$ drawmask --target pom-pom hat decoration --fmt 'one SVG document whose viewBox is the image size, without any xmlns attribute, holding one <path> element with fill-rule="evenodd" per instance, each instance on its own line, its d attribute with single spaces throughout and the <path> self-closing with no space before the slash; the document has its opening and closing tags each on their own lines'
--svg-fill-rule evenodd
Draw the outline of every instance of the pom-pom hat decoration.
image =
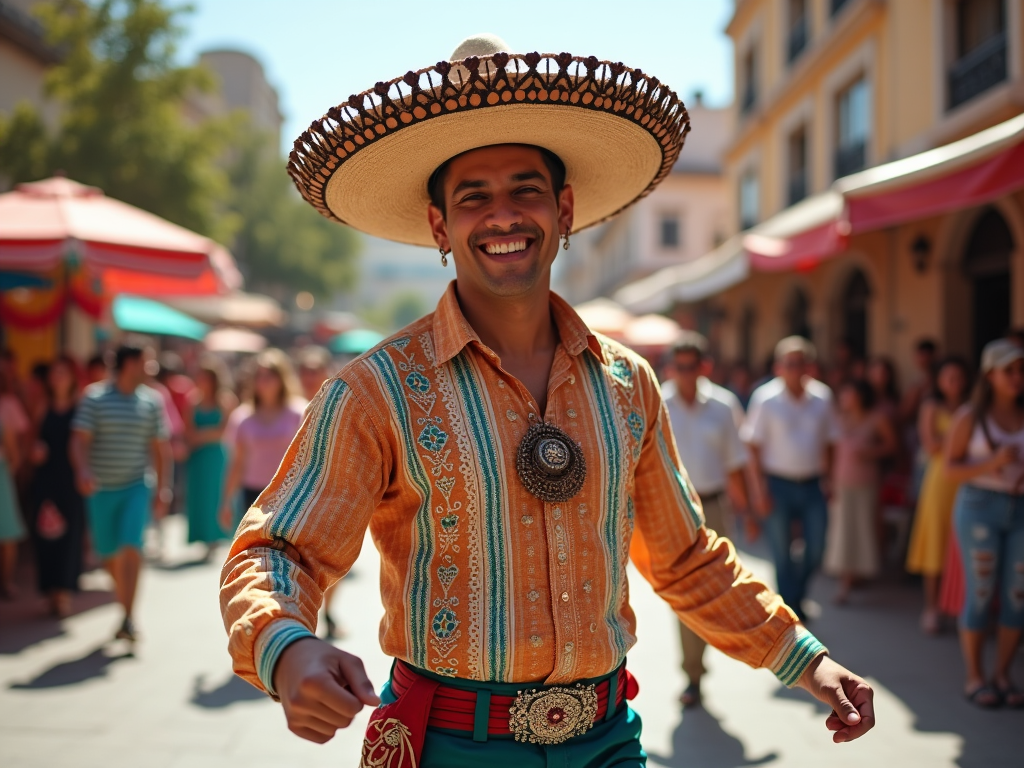
<svg viewBox="0 0 1024 768">
<path fill-rule="evenodd" d="M 656 78 L 624 65 L 567 54 L 509 54 L 503 41 L 492 35 L 478 35 L 458 45 L 451 60 L 381 83 L 329 110 L 296 140 L 287 169 L 303 197 L 325 216 L 374 236 L 416 245 L 435 246 L 425 213 L 429 202 L 427 186 L 433 171 L 448 160 L 472 149 L 506 143 L 539 145 L 561 158 L 575 193 L 575 231 L 605 221 L 651 191 L 672 170 L 690 126 L 687 113 L 680 99 Z"/>
</svg>

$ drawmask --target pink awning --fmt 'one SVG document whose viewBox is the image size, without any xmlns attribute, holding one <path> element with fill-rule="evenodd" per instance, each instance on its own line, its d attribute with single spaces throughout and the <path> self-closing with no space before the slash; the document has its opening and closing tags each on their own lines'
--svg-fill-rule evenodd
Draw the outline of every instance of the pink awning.
<svg viewBox="0 0 1024 768">
<path fill-rule="evenodd" d="M 133 283 L 133 292 L 145 295 L 167 295 L 172 284 L 176 293 L 223 293 L 240 286 L 241 277 L 229 253 L 213 241 L 147 212 L 106 196 L 98 189 L 56 176 L 43 181 L 18 185 L 14 191 L 0 195 L 0 267 L 42 272 L 73 256 L 108 280 L 117 274 Z"/>
<path fill-rule="evenodd" d="M 1024 113 L 1010 120 L 956 142 L 838 180 L 835 185 L 846 201 L 847 218 L 854 233 L 864 232 L 986 203 L 1024 187 Z"/>
<path fill-rule="evenodd" d="M 803 200 L 753 228 L 742 237 L 742 245 L 747 254 L 752 268 L 761 271 L 777 271 L 806 268 L 844 248 L 849 231 L 843 219 L 843 201 L 839 193 L 831 191 Z"/>
</svg>

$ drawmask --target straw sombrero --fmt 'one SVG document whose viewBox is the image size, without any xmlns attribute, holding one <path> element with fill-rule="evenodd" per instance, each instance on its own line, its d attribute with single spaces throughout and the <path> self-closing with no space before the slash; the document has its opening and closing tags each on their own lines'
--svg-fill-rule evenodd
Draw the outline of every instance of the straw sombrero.
<svg viewBox="0 0 1024 768">
<path fill-rule="evenodd" d="M 651 191 L 672 170 L 690 126 L 686 109 L 675 93 L 654 78 L 624 65 L 567 54 L 506 54 L 507 46 L 495 36 L 481 35 L 461 43 L 449 60 L 377 85 L 329 110 L 296 140 L 287 168 L 302 196 L 324 215 L 373 236 L 418 245 L 435 245 L 427 222 L 428 180 L 436 168 L 456 155 L 480 147 L 508 143 L 543 146 L 562 159 L 575 194 L 575 231 L 605 221 Z"/>
</svg>

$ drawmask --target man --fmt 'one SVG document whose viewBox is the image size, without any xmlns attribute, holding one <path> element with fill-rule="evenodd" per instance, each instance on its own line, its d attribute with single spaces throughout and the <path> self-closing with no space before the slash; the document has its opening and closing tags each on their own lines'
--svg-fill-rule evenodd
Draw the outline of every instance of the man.
<svg viewBox="0 0 1024 768">
<path fill-rule="evenodd" d="M 146 354 L 138 347 L 122 346 L 116 352 L 113 378 L 87 386 L 72 422 L 71 456 L 79 491 L 86 497 L 88 518 L 93 546 L 113 578 L 116 596 L 124 611 L 124 618 L 115 638 L 135 642 L 137 635 L 133 619 L 133 609 L 142 560 L 143 537 L 152 513 L 158 519 L 165 515 L 172 499 L 172 454 L 163 400 L 158 393 L 143 384 L 146 378 Z M 151 467 L 154 472 L 156 493 L 147 475 Z"/>
<path fill-rule="evenodd" d="M 732 393 L 710 381 L 711 361 L 707 356 L 708 342 L 700 333 L 684 330 L 670 349 L 667 360 L 667 381 L 661 389 L 681 460 L 701 501 L 707 528 L 727 537 L 733 534 L 733 507 L 745 516 L 748 508 L 744 471 L 747 461 L 747 453 L 738 433 L 744 414 L 737 397 Z M 679 699 L 685 707 L 698 706 L 701 701 L 700 683 L 705 671 L 703 660 L 706 643 L 684 623 L 680 622 L 683 668 L 689 683 Z"/>
<path fill-rule="evenodd" d="M 873 725 L 870 686 L 831 660 L 776 595 L 741 571 L 730 544 L 703 528 L 699 504 L 679 461 L 654 374 L 640 356 L 591 332 L 548 284 L 560 239 L 627 206 L 671 170 L 685 133 L 685 117 L 672 93 L 633 70 L 570 56 L 508 55 L 502 42 L 488 36 L 465 42 L 448 61 L 350 99 L 300 137 L 289 168 L 302 195 L 325 213 L 362 230 L 421 244 L 433 241 L 457 274 L 436 310 L 353 362 L 320 391 L 275 478 L 242 520 L 222 575 L 221 601 L 236 672 L 281 699 L 291 731 L 314 742 L 326 742 L 367 704 L 375 708 L 364 740 L 363 766 L 478 766 L 489 761 L 529 768 L 548 764 L 643 766 L 639 717 L 624 703 L 636 690 L 622 663 L 635 638 L 625 574 L 631 536 L 642 538 L 648 554 L 645 575 L 681 615 L 714 644 L 828 700 L 839 714 L 828 719 L 836 741 L 855 739 Z M 359 659 L 313 636 L 312 622 L 323 590 L 351 568 L 368 527 L 381 554 L 382 649 L 397 661 L 379 699 Z"/>
<path fill-rule="evenodd" d="M 779 341 L 775 351 L 775 377 L 752 394 L 743 436 L 750 449 L 759 482 L 757 510 L 762 517 L 775 564 L 778 590 L 783 600 L 804 620 L 803 602 L 810 578 L 820 566 L 824 552 L 827 517 L 826 494 L 832 459 L 832 447 L 839 434 L 830 388 L 808 375 L 808 368 L 817 356 L 813 344 L 805 338 L 794 336 Z M 802 555 L 794 557 L 794 523 L 799 523 L 803 542 Z"/>
</svg>

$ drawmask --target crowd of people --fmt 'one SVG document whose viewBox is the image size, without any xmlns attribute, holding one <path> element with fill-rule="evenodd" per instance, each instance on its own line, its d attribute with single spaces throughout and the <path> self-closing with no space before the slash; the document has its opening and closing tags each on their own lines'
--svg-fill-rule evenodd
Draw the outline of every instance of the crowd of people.
<svg viewBox="0 0 1024 768">
<path fill-rule="evenodd" d="M 180 356 L 170 351 L 158 356 L 143 347 L 120 346 L 107 357 L 97 357 L 81 365 L 67 355 L 34 367 L 27 378 L 18 377 L 15 358 L 5 352 L 0 370 L 0 596 L 15 596 L 19 543 L 30 539 L 38 587 L 57 618 L 71 614 L 79 577 L 90 560 L 99 560 L 113 578 L 115 596 L 125 612 L 115 637 L 134 642 L 137 634 L 133 616 L 136 589 L 143 561 L 144 537 L 149 524 L 174 511 L 187 519 L 188 542 L 201 544 L 209 561 L 217 544 L 229 538 L 240 516 L 271 479 L 300 424 L 306 404 L 334 371 L 332 356 L 320 346 L 300 349 L 293 359 L 278 349 L 267 349 L 240 367 L 239 387 L 226 361 L 212 354 L 198 358 L 187 372 Z M 329 633 L 337 632 L 334 620 L 327 614 Z"/>
<path fill-rule="evenodd" d="M 986 345 L 978 372 L 959 357 L 940 358 L 934 342 L 920 341 L 915 356 L 917 378 L 901 393 L 893 363 L 884 357 L 861 361 L 844 347 L 828 370 L 819 365 L 814 345 L 799 336 L 778 343 L 770 368 L 760 382 L 740 367 L 722 376 L 703 336 L 686 330 L 666 354 L 661 373 L 666 406 L 684 465 L 701 499 L 708 526 L 724 535 L 764 536 L 775 565 L 778 591 L 806 622 L 808 583 L 820 568 L 838 580 L 833 602 L 843 606 L 880 573 L 893 550 L 923 585 L 922 631 L 937 635 L 957 616 L 966 667 L 965 695 L 981 707 L 1024 707 L 1024 697 L 1008 676 L 1024 627 L 1024 339 L 1016 335 Z M 110 571 L 124 615 L 116 637 L 135 640 L 133 610 L 147 525 L 171 511 L 187 518 L 188 541 L 203 544 L 207 560 L 269 483 L 301 423 L 305 406 L 334 371 L 328 351 L 310 346 L 292 356 L 273 348 L 265 351 L 234 372 L 216 355 L 198 358 L 187 373 L 179 355 L 123 345 L 110 356 L 81 365 L 65 355 L 19 379 L 12 356 L 4 355 L 0 374 L 0 594 L 13 595 L 19 542 L 30 537 L 38 585 L 55 616 L 69 615 L 80 573 L 93 555 Z M 680 624 L 684 670 L 689 682 L 680 699 L 685 706 L 699 705 L 705 641 Z M 886 507 L 914 510 L 910 535 L 902 542 L 886 524 Z M 983 644 L 994 621 L 998 656 L 992 675 L 983 671 Z M 326 612 L 328 636 L 337 636 L 338 626 Z"/>
<path fill-rule="evenodd" d="M 709 526 L 728 535 L 741 521 L 749 539 L 764 534 L 775 565 L 778 591 L 806 622 L 808 583 L 819 567 L 838 580 L 833 602 L 844 606 L 856 590 L 880 575 L 888 553 L 895 552 L 909 573 L 920 575 L 924 593 L 921 627 L 926 634 L 940 634 L 949 618 L 957 617 L 966 670 L 965 695 L 980 707 L 1024 708 L 1024 696 L 1008 676 L 1024 627 L 1024 334 L 1015 333 L 985 346 L 977 373 L 960 357 L 939 358 L 936 343 L 922 339 L 915 351 L 916 380 L 901 394 L 891 359 L 858 359 L 845 344 L 830 369 L 821 369 L 814 346 L 801 336 L 784 339 L 777 346 L 767 375 L 759 383 L 743 368 L 721 375 L 707 355 L 707 340 L 687 331 L 669 351 L 664 369 L 666 402 L 683 461 L 703 502 Z M 690 682 L 680 699 L 685 706 L 700 703 L 703 643 L 683 627 L 683 668 Z M 887 507 L 914 512 L 907 542 L 888 526 Z M 995 669 L 987 676 L 983 667 L 983 643 L 994 623 L 997 648 Z"/>
</svg>

